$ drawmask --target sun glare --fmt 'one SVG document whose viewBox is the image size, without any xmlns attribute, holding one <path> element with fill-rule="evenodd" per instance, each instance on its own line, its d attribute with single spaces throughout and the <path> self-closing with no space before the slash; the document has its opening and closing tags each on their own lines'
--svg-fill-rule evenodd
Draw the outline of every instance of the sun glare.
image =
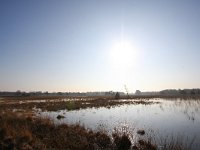
<svg viewBox="0 0 200 150">
<path fill-rule="evenodd" d="M 111 61 L 114 66 L 114 67 L 121 68 L 121 69 L 128 68 L 132 66 L 133 66 L 134 61 L 136 56 L 136 52 L 133 46 L 130 42 L 126 41 L 121 41 L 123 42 L 115 43 L 113 46 L 110 52 Z"/>
</svg>

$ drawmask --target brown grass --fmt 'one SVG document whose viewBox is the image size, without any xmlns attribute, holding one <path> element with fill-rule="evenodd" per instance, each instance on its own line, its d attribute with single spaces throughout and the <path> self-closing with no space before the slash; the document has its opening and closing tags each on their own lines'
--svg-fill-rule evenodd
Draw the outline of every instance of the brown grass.
<svg viewBox="0 0 200 150">
<path fill-rule="evenodd" d="M 151 140 L 140 139 L 132 145 L 132 141 L 130 138 L 131 133 L 123 132 L 123 134 L 113 133 L 111 138 L 107 133 L 101 131 L 97 132 L 92 131 L 85 128 L 79 125 L 69 125 L 65 124 L 59 125 L 55 125 L 48 119 L 43 119 L 34 117 L 32 110 L 33 107 L 40 108 L 44 110 L 55 110 L 66 109 L 71 110 L 92 107 L 111 107 L 124 104 L 142 104 L 144 105 L 153 104 L 154 102 L 148 100 L 144 100 L 143 97 L 135 97 L 134 100 L 122 101 L 109 98 L 98 97 L 98 98 L 79 99 L 72 101 L 63 101 L 63 99 L 59 97 L 53 97 L 49 98 L 56 101 L 49 101 L 42 103 L 33 102 L 29 103 L 19 103 L 19 101 L 34 100 L 38 100 L 42 97 L 30 97 L 23 98 L 17 97 L 18 98 L 11 97 L 13 98 L 5 98 L 3 103 L 0 104 L 0 150 L 18 149 L 23 150 L 30 150 L 34 149 L 39 150 L 61 150 L 67 149 L 71 150 L 76 149 L 76 150 L 89 149 L 128 149 L 147 150 L 145 149 L 153 150 L 157 149 L 156 144 L 151 142 Z M 171 149 L 176 149 L 181 150 L 185 149 L 182 144 L 176 142 L 172 142 L 167 145 L 164 143 L 166 150 Z M 12 112 L 13 109 L 20 109 L 22 111 Z M 6 103 L 8 102 L 15 102 L 13 103 Z M 43 97 L 41 98 L 48 99 Z"/>
<path fill-rule="evenodd" d="M 13 109 L 29 111 L 33 109 L 34 108 L 39 108 L 43 110 L 51 111 L 64 110 L 64 109 L 71 110 L 75 110 L 88 108 L 97 107 L 95 108 L 102 107 L 106 107 L 108 108 L 120 105 L 128 104 L 132 104 L 136 105 L 139 104 L 146 105 L 158 103 L 159 102 L 154 102 L 150 100 L 156 98 L 173 99 L 177 99 L 177 98 L 182 100 L 195 99 L 195 100 L 200 99 L 200 96 L 196 95 L 192 96 L 193 95 L 183 95 L 181 96 L 171 95 L 165 96 L 167 95 L 145 95 L 147 96 L 141 95 L 137 95 L 139 96 L 129 96 L 129 98 L 125 97 L 120 97 L 120 99 L 116 100 L 112 97 L 77 97 L 51 96 L 29 96 L 23 97 L 25 96 L 11 97 L 4 97 L 4 98 L 0 100 L 0 110 L 2 111 L 13 110 Z M 45 102 L 37 102 L 37 100 L 42 100 Z M 121 100 L 126 100 L 124 101 Z"/>
<path fill-rule="evenodd" d="M 126 150 L 130 148 L 131 143 L 127 135 L 124 134 L 121 138 L 118 134 L 113 135 L 114 141 L 112 139 L 109 135 L 103 132 L 94 132 L 78 125 L 68 125 L 64 124 L 56 126 L 52 122 L 47 119 L 34 118 L 30 117 L 18 116 L 13 113 L 8 113 L 0 116 L 0 150 L 16 149 L 29 150 L 35 149 L 42 150 L 49 149 L 60 150 L 69 149 L 74 150 L 72 149 L 81 150 L 86 149 L 90 150 L 97 149 L 122 149 Z"/>
<path fill-rule="evenodd" d="M 39 108 L 43 110 L 54 111 L 67 109 L 68 110 L 73 110 L 89 108 L 96 107 L 96 108 L 101 107 L 105 107 L 109 108 L 115 106 L 126 104 L 141 104 L 145 105 L 154 104 L 155 102 L 148 100 L 140 99 L 142 98 L 136 99 L 126 99 L 126 101 L 112 99 L 112 98 L 99 97 L 87 98 L 75 98 L 77 99 L 72 98 L 54 97 L 8 97 L 3 99 L 0 106 L 0 110 L 11 110 L 15 109 L 22 110 L 32 110 L 32 108 Z M 38 102 L 35 100 L 47 100 L 44 102 Z M 68 101 L 65 100 L 68 99 Z"/>
<path fill-rule="evenodd" d="M 151 142 L 151 140 L 140 139 L 132 144 L 129 133 L 124 132 L 122 134 L 115 132 L 112 135 L 112 137 L 106 133 L 102 131 L 95 132 L 91 130 L 86 129 L 78 124 L 74 125 L 69 125 L 65 124 L 57 125 L 54 124 L 48 119 L 35 118 L 31 116 L 19 115 L 15 113 L 10 112 L 5 114 L 0 114 L 0 150 L 12 150 L 16 149 L 23 150 L 67 150 L 81 150 L 85 149 L 90 150 L 110 150 L 108 149 L 115 150 L 126 150 L 130 149 L 145 150 L 156 150 L 157 146 Z M 179 150 L 183 150 L 182 145 L 178 145 L 175 141 L 175 143 L 169 143 L 171 144 L 164 148 L 167 150 L 173 148 L 178 148 Z"/>
<path fill-rule="evenodd" d="M 102 149 L 111 147 L 111 141 L 109 136 L 104 133 L 98 132 L 96 133 L 90 130 L 86 130 L 85 128 L 78 125 L 69 125 L 71 126 L 65 124 L 57 126 L 47 119 L 34 118 L 21 116 L 17 116 L 13 112 L 5 115 L 1 115 L 0 128 L 0 149 L 42 149 L 40 150 L 47 149 L 75 149 L 79 150 L 86 149 L 97 149 L 102 148 Z"/>
</svg>

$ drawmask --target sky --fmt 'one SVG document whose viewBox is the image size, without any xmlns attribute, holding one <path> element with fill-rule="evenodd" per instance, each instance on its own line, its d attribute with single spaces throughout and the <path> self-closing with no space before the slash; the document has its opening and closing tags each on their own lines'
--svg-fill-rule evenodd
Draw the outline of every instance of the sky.
<svg viewBox="0 0 200 150">
<path fill-rule="evenodd" d="M 169 89 L 200 88 L 200 15 L 200 1 L 196 0 L 170 0 L 166 1 L 156 0 L 77 0 L 61 0 L 57 1 L 53 0 L 0 0 L 0 91 L 15 91 L 19 90 L 24 91 L 75 92 L 98 91 L 121 91 L 125 92 L 125 84 L 130 93 L 136 90 L 147 91 L 157 91 L 165 89 Z"/>
</svg>

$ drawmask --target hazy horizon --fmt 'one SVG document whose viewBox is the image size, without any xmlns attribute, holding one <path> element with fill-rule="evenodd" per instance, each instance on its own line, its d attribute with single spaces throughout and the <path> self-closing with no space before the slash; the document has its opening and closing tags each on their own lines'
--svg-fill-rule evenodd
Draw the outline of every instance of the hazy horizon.
<svg viewBox="0 0 200 150">
<path fill-rule="evenodd" d="M 175 1 L 171 0 L 167 1 L 161 1 L 157 0 L 149 1 L 128 0 L 106 1 L 94 1 L 90 0 L 82 1 L 55 1 L 51 0 L 37 1 L 31 1 L 21 0 L 17 1 L 3 0 L 0 3 L 0 91 L 15 91 L 19 90 L 29 92 L 29 91 L 70 92 L 105 91 L 125 91 L 124 84 L 132 94 L 135 90 L 148 91 L 158 91 L 166 89 L 183 89 L 200 88 L 200 71 L 198 67 L 200 63 L 200 8 L 200 1 L 196 0 L 186 1 Z"/>
</svg>

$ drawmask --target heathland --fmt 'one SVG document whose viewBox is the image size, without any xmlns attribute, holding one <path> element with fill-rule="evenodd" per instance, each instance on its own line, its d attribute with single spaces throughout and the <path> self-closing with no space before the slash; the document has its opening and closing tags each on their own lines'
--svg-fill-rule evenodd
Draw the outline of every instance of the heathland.
<svg viewBox="0 0 200 150">
<path fill-rule="evenodd" d="M 78 150 L 87 149 L 134 149 L 145 150 L 168 149 L 174 149 L 179 150 L 192 148 L 193 140 L 189 139 L 190 143 L 185 144 L 184 141 L 180 141 L 180 139 L 174 138 L 170 139 L 164 136 L 162 140 L 162 145 L 151 135 L 147 133 L 146 129 L 142 128 L 132 132 L 126 129 L 120 130 L 114 130 L 111 132 L 104 130 L 92 130 L 78 123 L 73 124 L 69 124 L 65 122 L 57 124 L 55 121 L 47 117 L 41 117 L 37 111 L 44 112 L 44 111 L 48 112 L 63 110 L 67 110 L 67 112 L 76 111 L 93 108 L 103 108 L 110 109 L 114 107 L 119 107 L 123 105 L 127 106 L 131 105 L 144 106 L 159 104 L 160 102 L 154 100 L 160 98 L 168 100 L 171 99 L 186 101 L 194 100 L 199 102 L 199 96 L 192 95 L 188 96 L 152 96 L 114 97 L 85 97 L 43 96 L 22 96 L 2 97 L 0 100 L 0 149 L 42 149 L 40 150 L 47 149 L 74 149 Z M 59 120 L 65 119 L 66 115 L 58 115 L 55 117 Z"/>
</svg>

